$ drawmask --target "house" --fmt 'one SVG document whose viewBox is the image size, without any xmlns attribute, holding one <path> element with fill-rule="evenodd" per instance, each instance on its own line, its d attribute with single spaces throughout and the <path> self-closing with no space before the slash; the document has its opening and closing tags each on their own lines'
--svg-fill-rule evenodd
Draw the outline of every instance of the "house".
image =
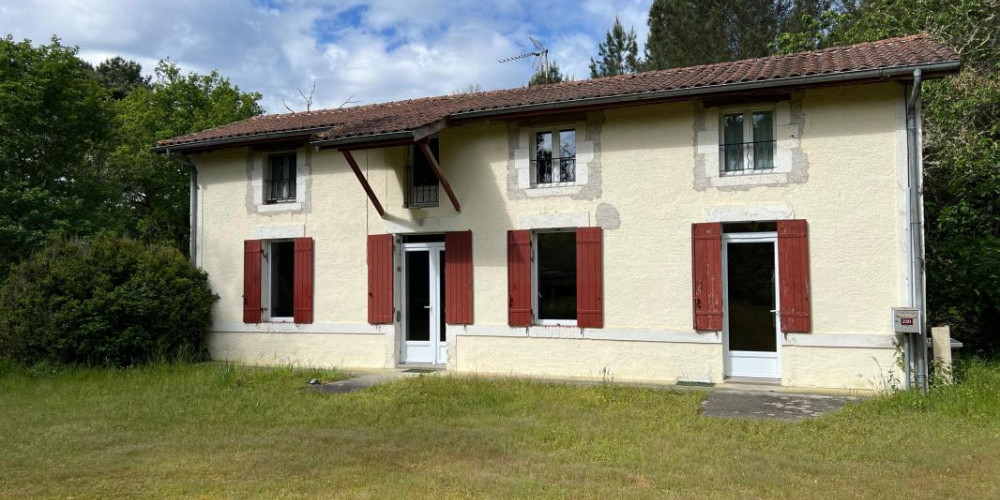
<svg viewBox="0 0 1000 500">
<path fill-rule="evenodd" d="M 417 365 L 471 373 L 626 380 L 722 382 L 747 378 L 798 387 L 874 389 L 894 375 L 897 339 L 890 321 L 893 306 L 922 306 L 919 82 L 959 71 L 958 54 L 924 34 L 811 52 L 541 86 L 418 99 L 338 109 L 263 116 L 159 142 L 154 149 L 188 162 L 192 169 L 192 255 L 220 296 L 207 345 L 212 357 L 248 363 L 377 368 Z"/>
</svg>

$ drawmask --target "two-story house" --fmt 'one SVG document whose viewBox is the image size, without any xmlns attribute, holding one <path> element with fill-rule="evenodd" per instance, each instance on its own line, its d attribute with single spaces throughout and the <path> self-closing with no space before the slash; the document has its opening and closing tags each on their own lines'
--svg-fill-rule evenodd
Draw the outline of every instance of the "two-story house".
<svg viewBox="0 0 1000 500">
<path fill-rule="evenodd" d="M 919 35 L 818 51 L 525 88 L 426 98 L 338 109 L 263 116 L 164 141 L 155 147 L 192 165 L 192 255 L 220 296 L 207 346 L 213 358 L 249 363 L 344 367 L 436 366 L 460 372 L 624 380 L 723 382 L 748 378 L 791 386 L 872 389 L 890 377 L 896 355 L 890 308 L 922 305 L 919 181 L 919 82 L 958 71 L 958 55 L 926 35 Z"/>
</svg>

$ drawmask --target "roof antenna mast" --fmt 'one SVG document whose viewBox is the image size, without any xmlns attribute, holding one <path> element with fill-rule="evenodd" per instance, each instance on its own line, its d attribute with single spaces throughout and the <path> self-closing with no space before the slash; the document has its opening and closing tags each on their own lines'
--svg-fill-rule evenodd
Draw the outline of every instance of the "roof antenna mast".
<svg viewBox="0 0 1000 500">
<path fill-rule="evenodd" d="M 527 53 L 501 59 L 497 62 L 504 63 L 524 59 L 530 57 L 535 57 L 531 67 L 537 72 L 543 70 L 543 76 L 546 84 L 549 83 L 549 72 L 548 49 L 538 40 L 533 37 L 529 36 L 529 38 L 537 50 Z"/>
</svg>

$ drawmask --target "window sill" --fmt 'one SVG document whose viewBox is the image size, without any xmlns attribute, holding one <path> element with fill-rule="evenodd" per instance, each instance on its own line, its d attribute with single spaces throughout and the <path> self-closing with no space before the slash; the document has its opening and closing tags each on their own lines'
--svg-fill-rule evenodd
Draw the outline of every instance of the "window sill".
<svg viewBox="0 0 1000 500">
<path fill-rule="evenodd" d="M 751 171 L 748 173 L 735 173 L 723 174 L 717 177 L 711 177 L 708 179 L 711 186 L 716 187 L 743 186 L 774 185 L 788 184 L 788 174 L 785 172 L 776 172 L 772 171 L 762 172 L 757 172 Z"/>
<path fill-rule="evenodd" d="M 536 319 L 532 326 L 543 327 L 577 327 L 577 320 L 552 320 Z"/>
<path fill-rule="evenodd" d="M 271 204 L 261 204 L 257 206 L 257 213 L 269 213 L 292 212 L 302 210 L 302 202 L 297 201 L 295 202 L 287 202 Z"/>
<path fill-rule="evenodd" d="M 533 197 L 558 196 L 572 195 L 580 193 L 584 187 L 577 183 L 560 183 L 558 184 L 545 184 L 532 186 L 524 190 L 528 197 Z"/>
</svg>

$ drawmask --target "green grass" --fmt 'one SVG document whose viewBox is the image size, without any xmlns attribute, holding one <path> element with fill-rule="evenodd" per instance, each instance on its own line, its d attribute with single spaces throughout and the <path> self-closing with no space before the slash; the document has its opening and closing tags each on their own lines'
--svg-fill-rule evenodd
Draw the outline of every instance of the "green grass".
<svg viewBox="0 0 1000 500">
<path fill-rule="evenodd" d="M 344 373 L 245 368 L 228 365 L 161 365 L 129 370 L 28 370 L 0 364 L 0 497 L 149 498 L 497 497 L 868 498 L 987 498 L 1000 496 L 1000 366 L 973 362 L 963 373 L 963 384 L 938 390 L 926 398 L 908 392 L 868 401 L 815 420 L 794 423 L 710 419 L 697 415 L 704 393 L 607 386 L 582 387 L 525 381 L 425 376 L 346 395 L 325 395 L 305 391 L 305 381 L 314 377 L 332 381 Z"/>
</svg>

